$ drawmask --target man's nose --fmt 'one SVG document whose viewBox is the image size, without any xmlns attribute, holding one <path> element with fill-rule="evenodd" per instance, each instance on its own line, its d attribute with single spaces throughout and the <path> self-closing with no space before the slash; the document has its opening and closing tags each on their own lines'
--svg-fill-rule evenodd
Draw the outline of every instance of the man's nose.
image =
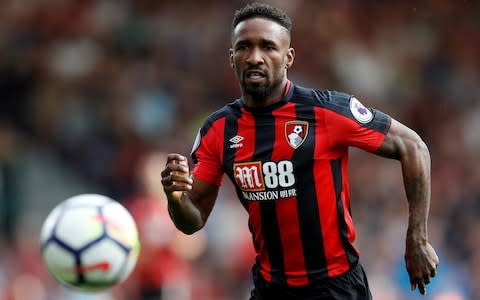
<svg viewBox="0 0 480 300">
<path fill-rule="evenodd" d="M 263 64 L 264 62 L 263 56 L 261 51 L 257 48 L 252 48 L 247 59 L 247 62 L 252 65 L 254 65 Z"/>
</svg>

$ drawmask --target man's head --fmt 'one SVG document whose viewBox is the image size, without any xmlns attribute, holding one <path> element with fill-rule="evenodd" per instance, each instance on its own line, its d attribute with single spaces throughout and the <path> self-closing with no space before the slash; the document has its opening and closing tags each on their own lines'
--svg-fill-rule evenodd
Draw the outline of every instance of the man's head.
<svg viewBox="0 0 480 300">
<path fill-rule="evenodd" d="M 246 6 L 235 13 L 232 23 L 232 30 L 231 34 L 232 44 L 230 51 L 230 62 L 240 84 L 244 97 L 249 97 L 256 101 L 268 101 L 268 98 L 278 96 L 279 90 L 287 80 L 286 71 L 293 63 L 294 57 L 294 50 L 290 46 L 290 40 L 291 20 L 285 12 L 266 4 L 253 3 Z"/>
<path fill-rule="evenodd" d="M 248 19 L 255 18 L 264 18 L 272 21 L 277 23 L 283 27 L 288 31 L 289 37 L 291 30 L 292 26 L 292 22 L 289 16 L 283 11 L 267 4 L 259 3 L 255 3 L 251 4 L 248 4 L 241 9 L 236 11 L 233 18 L 231 27 L 232 35 L 236 27 L 239 23 Z"/>
</svg>

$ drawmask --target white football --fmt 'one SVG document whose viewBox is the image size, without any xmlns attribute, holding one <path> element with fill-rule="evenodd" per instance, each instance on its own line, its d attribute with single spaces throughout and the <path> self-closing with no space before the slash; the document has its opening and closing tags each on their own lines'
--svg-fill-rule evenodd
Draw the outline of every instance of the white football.
<svg viewBox="0 0 480 300">
<path fill-rule="evenodd" d="M 124 206 L 110 198 L 96 194 L 82 194 L 67 199 L 54 208 L 44 221 L 40 237 L 42 257 L 47 268 L 56 280 L 69 287 L 84 291 L 93 292 L 108 289 L 126 279 L 134 269 L 140 250 L 139 236 L 134 219 Z"/>
</svg>

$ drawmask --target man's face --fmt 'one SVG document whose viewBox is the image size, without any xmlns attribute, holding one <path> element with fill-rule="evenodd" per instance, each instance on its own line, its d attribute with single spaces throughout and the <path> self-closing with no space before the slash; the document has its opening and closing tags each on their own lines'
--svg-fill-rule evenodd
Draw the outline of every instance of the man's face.
<svg viewBox="0 0 480 300">
<path fill-rule="evenodd" d="M 273 21 L 266 19 L 257 17 L 240 22 L 235 28 L 232 34 L 232 47 L 230 50 L 230 63 L 242 88 L 243 92 L 249 95 L 254 99 L 264 99 L 270 95 L 274 89 L 278 88 L 284 79 L 286 79 L 286 70 L 293 64 L 294 54 L 293 49 L 289 47 L 290 43 L 290 37 L 288 32 L 285 28 Z"/>
</svg>

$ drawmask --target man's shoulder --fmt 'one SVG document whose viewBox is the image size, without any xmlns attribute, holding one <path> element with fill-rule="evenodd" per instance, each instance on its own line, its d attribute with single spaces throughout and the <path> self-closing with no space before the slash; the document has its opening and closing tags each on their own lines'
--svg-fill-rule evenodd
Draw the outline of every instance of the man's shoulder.
<svg viewBox="0 0 480 300">
<path fill-rule="evenodd" d="M 339 105 L 343 106 L 348 104 L 352 95 L 346 93 L 333 90 L 323 89 L 319 89 L 297 85 L 295 85 L 294 91 L 292 99 L 294 99 L 300 102 L 309 102 L 316 105 L 321 106 L 329 107 L 331 105 Z"/>
</svg>

